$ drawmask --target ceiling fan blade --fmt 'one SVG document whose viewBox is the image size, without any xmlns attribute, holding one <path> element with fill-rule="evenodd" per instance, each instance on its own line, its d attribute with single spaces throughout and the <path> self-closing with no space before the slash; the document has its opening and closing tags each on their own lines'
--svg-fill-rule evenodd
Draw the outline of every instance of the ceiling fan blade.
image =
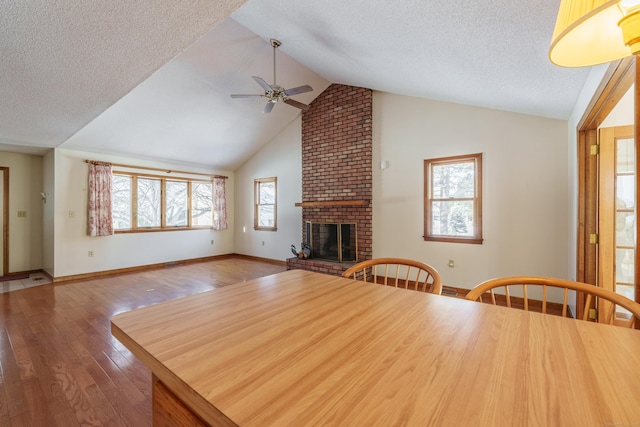
<svg viewBox="0 0 640 427">
<path fill-rule="evenodd" d="M 286 89 L 284 93 L 288 96 L 304 93 L 309 92 L 313 90 L 311 86 L 307 85 L 303 85 L 303 86 L 296 87 L 294 88 Z"/>
<path fill-rule="evenodd" d="M 250 94 L 231 94 L 230 96 L 233 98 L 260 98 L 264 97 L 264 95 Z"/>
<path fill-rule="evenodd" d="M 267 102 L 267 103 L 264 108 L 263 112 L 264 114 L 269 113 L 271 112 L 275 104 L 274 102 Z"/>
<path fill-rule="evenodd" d="M 261 77 L 253 76 L 251 77 L 267 92 L 273 91 L 270 85 L 264 81 Z"/>
<path fill-rule="evenodd" d="M 293 106 L 300 109 L 304 111 L 308 110 L 310 108 L 309 105 L 296 101 L 292 99 L 285 99 L 284 102 L 285 103 L 289 105 Z"/>
</svg>

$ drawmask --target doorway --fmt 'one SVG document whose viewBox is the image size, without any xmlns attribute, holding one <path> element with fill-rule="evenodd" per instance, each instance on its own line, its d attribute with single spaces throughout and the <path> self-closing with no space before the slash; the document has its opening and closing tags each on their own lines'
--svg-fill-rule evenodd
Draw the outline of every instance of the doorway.
<svg viewBox="0 0 640 427">
<path fill-rule="evenodd" d="M 0 240 L 1 238 L 0 247 L 0 278 L 8 273 L 8 214 L 9 208 L 8 204 L 9 194 L 9 167 L 0 167 L 0 229 L 2 230 Z"/>
<path fill-rule="evenodd" d="M 639 300 L 640 264 L 637 259 L 638 254 L 635 247 L 640 231 L 635 225 L 635 205 L 640 187 L 635 169 L 638 159 L 638 151 L 635 146 L 638 131 L 633 125 L 622 128 L 599 128 L 626 93 L 632 89 L 634 110 L 631 114 L 631 123 L 639 123 L 638 114 L 639 87 L 636 81 L 640 70 L 635 55 L 610 64 L 602 82 L 578 126 L 578 231 L 576 280 L 610 289 Z M 583 301 L 579 297 L 577 301 L 577 315 L 582 316 Z M 621 201 L 616 194 L 618 187 L 624 193 Z M 623 158 L 618 158 L 618 147 L 624 151 Z M 627 228 L 626 221 L 634 221 L 633 227 Z M 616 229 L 621 226 L 620 235 Z M 633 172 L 629 169 L 633 163 Z M 605 138 L 608 142 L 602 145 Z"/>
</svg>

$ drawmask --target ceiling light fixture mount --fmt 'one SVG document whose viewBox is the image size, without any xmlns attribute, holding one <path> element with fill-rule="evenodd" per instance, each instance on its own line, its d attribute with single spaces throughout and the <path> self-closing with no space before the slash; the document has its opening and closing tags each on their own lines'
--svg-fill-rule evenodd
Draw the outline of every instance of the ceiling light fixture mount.
<svg viewBox="0 0 640 427">
<path fill-rule="evenodd" d="M 640 52 L 640 0 L 562 0 L 560 6 L 548 58 L 556 65 L 567 67 L 580 67 L 600 64 L 620 59 Z"/>
</svg>

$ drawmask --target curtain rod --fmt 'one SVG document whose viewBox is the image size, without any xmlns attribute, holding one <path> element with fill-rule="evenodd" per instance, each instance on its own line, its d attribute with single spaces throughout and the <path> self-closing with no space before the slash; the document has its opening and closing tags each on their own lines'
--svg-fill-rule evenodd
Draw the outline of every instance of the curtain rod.
<svg viewBox="0 0 640 427">
<path fill-rule="evenodd" d="M 113 163 L 105 162 L 90 160 L 85 160 L 85 163 L 89 163 L 101 165 L 110 165 L 115 167 L 119 167 L 137 169 L 157 171 L 168 173 L 175 173 L 205 176 L 215 178 L 219 178 L 228 179 L 228 176 L 218 175 L 214 175 L 202 173 L 184 171 L 172 170 L 151 167 L 135 166 L 130 165 Z"/>
</svg>

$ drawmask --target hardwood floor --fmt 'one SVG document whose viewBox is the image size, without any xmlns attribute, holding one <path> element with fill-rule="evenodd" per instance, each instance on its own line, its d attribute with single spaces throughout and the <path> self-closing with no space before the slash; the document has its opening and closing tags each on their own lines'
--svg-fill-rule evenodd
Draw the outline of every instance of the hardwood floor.
<svg viewBox="0 0 640 427">
<path fill-rule="evenodd" d="M 151 425 L 151 372 L 110 334 L 110 318 L 117 313 L 201 292 L 286 270 L 283 266 L 242 258 L 229 258 L 211 262 L 192 264 L 107 278 L 55 285 L 51 284 L 0 294 L 0 426 L 127 426 L 142 427 Z"/>
</svg>

